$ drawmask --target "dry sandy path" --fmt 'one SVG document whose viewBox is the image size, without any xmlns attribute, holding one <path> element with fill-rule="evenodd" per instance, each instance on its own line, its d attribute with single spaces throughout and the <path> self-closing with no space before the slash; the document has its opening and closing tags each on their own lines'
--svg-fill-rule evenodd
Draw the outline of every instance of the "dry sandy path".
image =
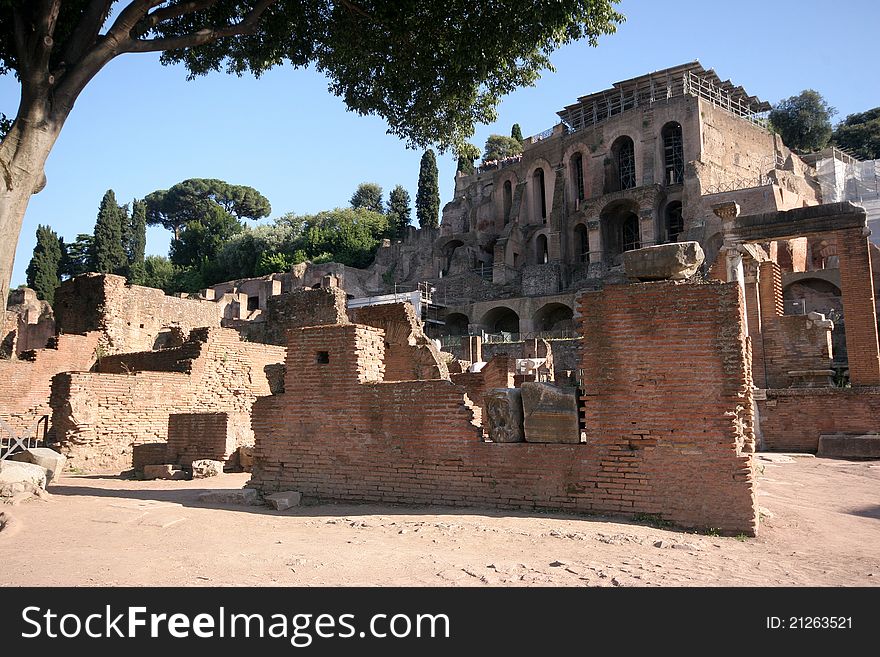
<svg viewBox="0 0 880 657">
<path fill-rule="evenodd" d="M 110 477 L 66 475 L 50 488 L 51 500 L 34 499 L 13 507 L 0 506 L 0 512 L 11 513 L 12 521 L 0 534 L 1 586 L 122 585 L 200 586 L 344 585 L 681 586 L 730 585 L 736 586 L 823 585 L 860 586 L 880 584 L 880 463 L 769 455 L 761 458 L 758 503 L 766 513 L 757 538 L 728 538 L 656 528 L 615 519 L 544 514 L 512 514 L 481 510 L 323 504 L 276 512 L 263 507 L 212 507 L 197 502 L 198 494 L 208 489 L 242 487 L 249 475 L 226 475 L 208 480 L 143 482 Z"/>
</svg>

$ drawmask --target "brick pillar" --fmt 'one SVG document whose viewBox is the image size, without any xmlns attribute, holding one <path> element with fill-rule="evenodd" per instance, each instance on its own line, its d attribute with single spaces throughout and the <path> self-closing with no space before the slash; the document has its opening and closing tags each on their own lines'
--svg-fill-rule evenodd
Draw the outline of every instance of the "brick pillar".
<svg viewBox="0 0 880 657">
<path fill-rule="evenodd" d="M 762 388 L 766 387 L 766 376 L 765 372 L 759 284 L 758 286 L 759 272 L 758 263 L 748 257 L 744 262 L 744 282 L 745 308 L 748 330 L 752 343 L 752 375 L 754 384 Z"/>
<path fill-rule="evenodd" d="M 839 260 L 842 299 L 846 323 L 846 341 L 851 385 L 874 386 L 880 385 L 880 351 L 878 347 L 877 319 L 874 298 L 874 291 L 868 239 L 861 229 L 837 230 L 837 249 Z"/>
<path fill-rule="evenodd" d="M 761 313 L 762 318 L 776 317 L 784 315 L 784 308 L 782 292 L 782 282 L 781 269 L 775 262 L 765 261 L 758 264 L 758 290 Z"/>
</svg>

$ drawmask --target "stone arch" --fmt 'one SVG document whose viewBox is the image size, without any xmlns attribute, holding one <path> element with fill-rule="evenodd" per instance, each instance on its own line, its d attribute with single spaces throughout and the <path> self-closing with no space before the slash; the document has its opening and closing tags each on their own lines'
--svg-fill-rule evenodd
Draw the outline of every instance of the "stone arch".
<svg viewBox="0 0 880 657">
<path fill-rule="evenodd" d="M 490 333 L 519 333 L 519 315 L 512 309 L 506 306 L 501 305 L 491 309 L 484 314 L 481 323 L 485 330 Z"/>
<path fill-rule="evenodd" d="M 445 243 L 441 248 L 441 252 L 442 262 L 440 275 L 443 276 L 448 274 L 450 270 L 455 252 L 460 247 L 464 245 L 464 241 L 457 239 L 453 239 Z"/>
<path fill-rule="evenodd" d="M 544 332 L 574 329 L 573 314 L 573 309 L 566 304 L 555 302 L 544 304 L 535 314 L 533 320 L 533 324 L 536 331 Z"/>
<path fill-rule="evenodd" d="M 548 222 L 553 203 L 553 193 L 555 177 L 554 170 L 544 158 L 539 158 L 531 166 L 526 177 L 528 192 L 529 223 L 536 224 L 542 224 Z M 543 186 L 540 186 L 540 179 L 543 179 Z M 543 190 L 543 204 L 541 194 Z M 520 215 L 524 213 L 521 208 Z"/>
<path fill-rule="evenodd" d="M 545 264 L 549 262 L 549 249 L 547 236 L 543 232 L 536 235 L 534 242 L 534 262 L 537 264 Z"/>
<path fill-rule="evenodd" d="M 466 335 L 468 334 L 470 321 L 467 315 L 463 313 L 449 313 L 445 318 L 446 333 L 453 336 Z"/>
<path fill-rule="evenodd" d="M 681 201 L 675 200 L 667 203 L 663 212 L 663 233 L 666 237 L 666 241 L 671 242 L 677 242 L 684 232 L 683 207 Z"/>
<path fill-rule="evenodd" d="M 619 200 L 606 205 L 600 214 L 605 260 L 611 267 L 622 263 L 622 254 L 626 251 L 640 248 L 641 244 L 639 216 L 639 206 L 634 200 Z"/>
<path fill-rule="evenodd" d="M 810 312 L 818 312 L 827 316 L 842 313 L 843 309 L 841 298 L 841 291 L 838 285 L 824 277 L 805 277 L 790 282 L 783 287 L 783 299 L 785 304 L 786 314 L 806 314 Z"/>
<path fill-rule="evenodd" d="M 582 142 L 569 147 L 565 152 L 563 158 L 567 178 L 565 187 L 569 190 L 568 199 L 571 208 L 577 211 L 585 199 L 590 197 L 588 169 L 588 163 L 591 157 L 587 147 Z"/>
<path fill-rule="evenodd" d="M 495 209 L 497 218 L 496 223 L 496 227 L 499 232 L 506 226 L 514 220 L 513 213 L 513 201 L 518 183 L 516 172 L 508 170 L 498 178 L 495 188 Z"/>
</svg>

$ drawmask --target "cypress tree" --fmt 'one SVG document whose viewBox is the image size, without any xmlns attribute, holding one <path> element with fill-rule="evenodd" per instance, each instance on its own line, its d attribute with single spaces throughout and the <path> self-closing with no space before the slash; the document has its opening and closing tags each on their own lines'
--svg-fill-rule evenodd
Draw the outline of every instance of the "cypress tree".
<svg viewBox="0 0 880 657">
<path fill-rule="evenodd" d="M 416 215 L 421 228 L 436 228 L 439 224 L 439 217 L 440 201 L 438 179 L 438 172 L 435 154 L 432 149 L 428 149 L 423 155 L 421 159 L 416 200 Z"/>
<path fill-rule="evenodd" d="M 397 185 L 391 192 L 389 196 L 387 211 L 386 215 L 388 218 L 390 237 L 401 237 L 406 227 L 410 222 L 410 197 L 406 189 L 402 185 Z"/>
<path fill-rule="evenodd" d="M 57 234 L 48 226 L 39 225 L 36 232 L 37 241 L 32 258 L 26 270 L 27 285 L 34 290 L 39 298 L 52 304 L 56 287 L 60 284 L 60 278 L 59 269 L 62 258 L 62 244 Z"/>
<path fill-rule="evenodd" d="M 117 202 L 113 190 L 108 190 L 102 199 L 94 231 L 93 258 L 96 271 L 102 273 L 124 273 L 129 259 L 123 246 L 124 224 L 126 218 Z"/>
<path fill-rule="evenodd" d="M 146 203 L 142 200 L 133 200 L 128 242 L 126 249 L 129 262 L 129 282 L 138 285 L 142 285 L 145 277 L 144 263 L 145 259 L 146 235 Z"/>
<path fill-rule="evenodd" d="M 524 140 L 520 126 L 518 123 L 514 123 L 511 130 L 511 137 L 522 143 Z"/>
</svg>

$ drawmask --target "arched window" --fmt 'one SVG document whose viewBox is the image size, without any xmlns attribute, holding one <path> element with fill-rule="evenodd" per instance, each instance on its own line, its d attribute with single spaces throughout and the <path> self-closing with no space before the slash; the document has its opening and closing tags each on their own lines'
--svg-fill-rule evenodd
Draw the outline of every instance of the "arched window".
<svg viewBox="0 0 880 657">
<path fill-rule="evenodd" d="M 684 164 L 682 130 L 680 124 L 676 122 L 669 122 L 663 128 L 661 134 L 663 143 L 664 155 L 664 184 L 682 184 L 684 175 Z"/>
<path fill-rule="evenodd" d="M 574 237 L 573 241 L 576 261 L 581 263 L 585 263 L 589 262 L 589 249 L 588 234 L 586 226 L 582 224 L 578 224 L 574 230 Z"/>
<path fill-rule="evenodd" d="M 634 144 L 631 138 L 625 135 L 618 138 L 612 145 L 609 158 L 606 160 L 605 193 L 609 193 L 636 187 L 636 176 Z"/>
<path fill-rule="evenodd" d="M 547 237 L 544 235 L 539 235 L 536 239 L 536 262 L 539 264 L 546 264 L 549 260 Z"/>
<path fill-rule="evenodd" d="M 535 212 L 537 216 L 541 218 L 543 223 L 546 223 L 547 213 L 547 209 L 545 187 L 545 178 L 543 168 L 539 167 L 535 171 L 533 175 L 533 187 L 535 203 Z"/>
<path fill-rule="evenodd" d="M 575 200 L 580 201 L 585 199 L 584 176 L 584 170 L 583 157 L 580 152 L 576 152 L 570 160 L 571 164 L 572 186 L 575 193 Z"/>
<path fill-rule="evenodd" d="M 504 225 L 509 224 L 512 205 L 512 184 L 510 180 L 504 182 L 503 191 L 503 221 Z"/>
</svg>

